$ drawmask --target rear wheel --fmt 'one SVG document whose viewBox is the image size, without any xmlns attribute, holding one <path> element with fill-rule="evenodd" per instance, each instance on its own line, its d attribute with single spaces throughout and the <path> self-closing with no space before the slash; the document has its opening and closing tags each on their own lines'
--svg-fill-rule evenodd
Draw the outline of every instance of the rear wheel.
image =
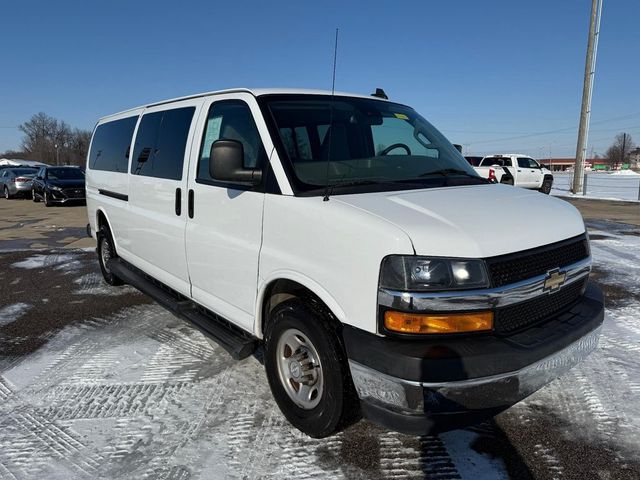
<svg viewBox="0 0 640 480">
<path fill-rule="evenodd" d="M 5 185 L 3 189 L 3 191 L 5 199 L 11 199 L 12 197 L 12 196 L 9 191 L 7 186 Z"/>
<path fill-rule="evenodd" d="M 265 367 L 270 387 L 279 408 L 292 425 L 311 437 L 322 438 L 338 432 L 359 418 L 359 401 L 351 378 L 346 356 L 340 341 L 338 328 L 326 312 L 318 305 L 298 299 L 292 299 L 279 304 L 270 315 L 265 337 Z"/>
<path fill-rule="evenodd" d="M 98 231 L 97 239 L 98 237 L 97 247 L 98 257 L 101 270 L 105 282 L 113 286 L 118 286 L 123 284 L 123 281 L 118 277 L 109 269 L 108 264 L 109 260 L 117 258 L 117 256 L 110 230 L 104 226 Z"/>
</svg>

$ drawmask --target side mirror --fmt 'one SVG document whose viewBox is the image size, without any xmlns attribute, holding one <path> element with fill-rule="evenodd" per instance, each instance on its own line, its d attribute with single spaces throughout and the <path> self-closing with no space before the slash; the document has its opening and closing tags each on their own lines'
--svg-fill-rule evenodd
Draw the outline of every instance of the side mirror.
<svg viewBox="0 0 640 480">
<path fill-rule="evenodd" d="M 242 143 L 235 140 L 222 139 L 216 141 L 211 144 L 209 166 L 209 174 L 213 179 L 226 182 L 241 183 L 256 185 L 261 182 L 262 172 L 257 169 L 248 169 L 244 168 L 244 151 Z"/>
</svg>

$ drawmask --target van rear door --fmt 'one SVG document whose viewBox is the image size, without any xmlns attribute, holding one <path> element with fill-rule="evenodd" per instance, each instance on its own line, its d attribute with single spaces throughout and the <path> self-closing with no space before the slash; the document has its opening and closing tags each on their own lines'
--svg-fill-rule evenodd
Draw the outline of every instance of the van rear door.
<svg viewBox="0 0 640 480">
<path fill-rule="evenodd" d="M 262 215 L 267 178 L 268 152 L 272 151 L 273 147 L 254 97 L 246 93 L 235 93 L 208 98 L 204 103 L 193 147 L 189 180 L 189 217 L 187 221 L 186 246 L 189 271 L 192 284 L 192 296 L 194 300 L 204 305 L 248 331 L 253 331 L 257 285 L 259 255 L 262 239 Z M 255 186 L 217 181 L 209 173 L 209 156 L 212 143 L 220 139 L 229 139 L 241 142 L 243 146 L 245 168 L 263 168 L 263 184 Z"/>
<path fill-rule="evenodd" d="M 141 269 L 185 295 L 190 296 L 190 287 L 185 250 L 185 239 L 188 162 L 193 134 L 202 99 L 194 99 L 145 109 L 136 131 L 129 177 L 130 232 L 133 257 L 132 262 Z"/>
</svg>

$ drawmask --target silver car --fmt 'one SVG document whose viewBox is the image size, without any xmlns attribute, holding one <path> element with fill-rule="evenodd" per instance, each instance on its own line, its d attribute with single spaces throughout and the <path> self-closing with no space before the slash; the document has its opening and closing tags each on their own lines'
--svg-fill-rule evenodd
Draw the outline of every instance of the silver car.
<svg viewBox="0 0 640 480">
<path fill-rule="evenodd" d="M 2 169 L 0 172 L 0 187 L 5 198 L 10 199 L 19 196 L 29 197 L 31 195 L 32 181 L 37 172 L 37 168 L 23 167 L 12 168 Z"/>
</svg>

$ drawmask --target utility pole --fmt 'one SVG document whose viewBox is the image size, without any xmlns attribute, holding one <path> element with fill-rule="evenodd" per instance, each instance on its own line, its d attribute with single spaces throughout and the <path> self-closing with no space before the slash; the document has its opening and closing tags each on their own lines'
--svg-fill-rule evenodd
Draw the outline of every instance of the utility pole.
<svg viewBox="0 0 640 480">
<path fill-rule="evenodd" d="M 572 189 L 572 193 L 577 194 L 582 193 L 583 185 L 583 176 L 586 153 L 593 87 L 593 83 L 595 72 L 595 64 L 600 28 L 600 24 L 603 0 L 592 0 L 592 6 L 587 50 L 583 91 L 579 130 L 576 154 L 576 161 Z"/>
<path fill-rule="evenodd" d="M 625 133 L 623 133 L 623 140 L 621 152 L 620 165 L 620 169 L 622 169 L 622 165 L 624 164 L 624 160 L 626 152 L 626 140 L 627 134 Z"/>
</svg>

